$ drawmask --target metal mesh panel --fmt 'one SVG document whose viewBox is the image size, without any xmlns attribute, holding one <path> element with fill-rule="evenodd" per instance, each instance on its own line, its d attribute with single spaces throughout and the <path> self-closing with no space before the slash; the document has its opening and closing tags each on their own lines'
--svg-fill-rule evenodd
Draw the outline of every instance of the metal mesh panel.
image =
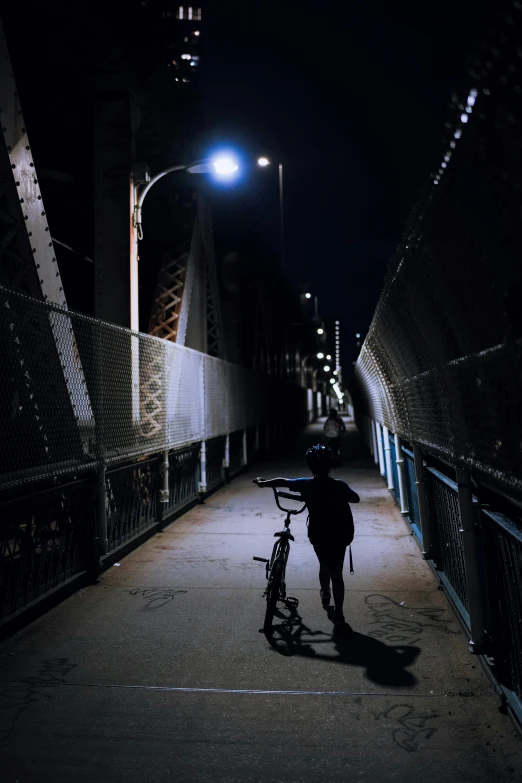
<svg viewBox="0 0 522 783">
<path fill-rule="evenodd" d="M 158 457 L 111 470 L 106 472 L 106 507 L 109 547 L 109 551 L 116 548 L 139 533 L 150 527 L 158 521 L 158 505 L 160 470 L 160 461 Z"/>
<path fill-rule="evenodd" d="M 0 504 L 0 515 L 2 522 L 0 526 L 0 619 L 13 613 L 87 567 L 91 556 L 94 536 L 94 521 L 90 510 L 92 506 L 92 485 L 86 479 L 72 482 Z"/>
<path fill-rule="evenodd" d="M 305 411 L 304 389 L 275 379 L 264 379 L 249 370 L 164 340 L 106 323 L 0 288 L 0 327 L 5 338 L 0 343 L 0 489 L 64 473 L 90 469 L 101 463 L 111 464 L 210 439 L 257 424 L 264 415 L 269 422 L 278 419 L 285 408 L 285 423 L 294 428 L 300 424 Z"/>
<path fill-rule="evenodd" d="M 204 362 L 205 413 L 205 438 L 210 439 L 226 433 L 228 429 L 228 408 L 227 365 L 221 360 L 205 355 Z"/>
<path fill-rule="evenodd" d="M 488 555 L 485 561 L 493 636 L 493 652 L 496 675 L 502 684 L 517 694 L 518 698 L 522 700 L 522 531 L 509 520 L 498 514 L 482 510 L 482 524 L 486 550 Z"/>
<path fill-rule="evenodd" d="M 163 520 L 199 496 L 199 456 L 200 444 L 188 448 L 169 453 L 169 501 L 163 508 Z"/>
<path fill-rule="evenodd" d="M 243 466 L 243 429 L 230 434 L 229 439 L 229 469 L 230 475 L 237 473 Z"/>
<path fill-rule="evenodd" d="M 428 493 L 428 509 L 430 516 L 434 517 L 437 534 L 438 565 L 444 572 L 465 608 L 469 611 L 462 540 L 460 529 L 461 525 L 458 501 L 458 491 L 457 484 L 432 467 L 426 469 L 426 477 Z"/>
<path fill-rule="evenodd" d="M 455 464 L 467 466 L 514 497 L 522 497 L 522 409 L 519 402 L 522 377 L 522 312 L 519 299 L 522 280 L 522 241 L 519 229 L 522 149 L 520 87 L 522 75 L 522 16 L 520 7 L 506 3 L 509 13 L 500 13 L 496 24 L 470 59 L 461 85 L 456 89 L 438 168 L 412 213 L 399 248 L 392 259 L 381 296 L 358 361 L 352 392 L 357 407 L 404 438 Z"/>
</svg>

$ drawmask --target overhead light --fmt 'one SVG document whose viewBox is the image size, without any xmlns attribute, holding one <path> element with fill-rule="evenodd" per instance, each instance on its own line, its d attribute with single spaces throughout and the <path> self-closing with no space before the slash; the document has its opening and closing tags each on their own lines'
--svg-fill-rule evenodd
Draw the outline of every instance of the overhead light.
<svg viewBox="0 0 522 783">
<path fill-rule="evenodd" d="M 360 339 L 359 338 L 361 337 L 360 333 L 356 333 L 356 338 Z"/>
<path fill-rule="evenodd" d="M 269 165 L 270 165 L 270 160 L 267 158 L 263 156 L 263 157 L 258 158 L 257 162 L 260 167 L 265 167 Z"/>
<path fill-rule="evenodd" d="M 201 31 L 197 30 L 193 32 L 193 35 L 196 36 L 200 36 L 200 32 Z"/>
<path fill-rule="evenodd" d="M 327 354 L 326 357 L 327 360 L 331 360 L 331 358 L 332 358 L 330 354 Z"/>
<path fill-rule="evenodd" d="M 238 170 L 238 165 L 229 157 L 221 157 L 214 160 L 213 163 L 216 174 L 221 175 L 230 175 Z"/>
<path fill-rule="evenodd" d="M 308 292 L 304 294 L 306 299 L 310 299 L 312 295 L 310 295 L 312 294 Z"/>
<path fill-rule="evenodd" d="M 331 384 L 334 384 L 335 383 L 335 379 L 333 378 L 331 378 L 330 381 Z"/>
<path fill-rule="evenodd" d="M 186 54 L 181 54 L 181 59 L 186 60 L 191 60 L 193 55 L 189 54 L 184 53 Z"/>
<path fill-rule="evenodd" d="M 318 328 L 317 330 L 317 334 L 322 335 L 324 332 L 325 331 L 321 328 Z"/>
<path fill-rule="evenodd" d="M 326 364 L 327 365 L 324 365 L 323 369 L 325 372 L 329 372 L 330 370 L 330 366 Z"/>
<path fill-rule="evenodd" d="M 319 359 L 323 359 L 324 357 L 324 353 L 320 352 L 317 354 L 317 358 Z"/>
</svg>

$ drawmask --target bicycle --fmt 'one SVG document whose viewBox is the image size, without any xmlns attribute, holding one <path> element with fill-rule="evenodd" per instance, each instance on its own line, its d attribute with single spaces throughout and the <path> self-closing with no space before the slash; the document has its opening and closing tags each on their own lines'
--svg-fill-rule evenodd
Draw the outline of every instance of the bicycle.
<svg viewBox="0 0 522 783">
<path fill-rule="evenodd" d="M 302 496 L 279 491 L 273 487 L 277 507 L 286 514 L 284 529 L 274 534 L 278 539 L 273 548 L 271 558 L 268 560 L 254 555 L 253 560 L 264 562 L 266 566 L 265 571 L 268 584 L 265 593 L 267 604 L 263 629 L 265 634 L 270 634 L 272 623 L 278 601 L 286 601 L 286 585 L 285 581 L 286 567 L 290 550 L 290 542 L 295 540 L 290 531 L 291 516 L 302 513 L 305 509 L 306 504 L 300 509 L 287 509 L 282 507 L 279 502 L 280 497 L 302 502 Z M 296 607 L 297 600 L 293 599 Z"/>
</svg>

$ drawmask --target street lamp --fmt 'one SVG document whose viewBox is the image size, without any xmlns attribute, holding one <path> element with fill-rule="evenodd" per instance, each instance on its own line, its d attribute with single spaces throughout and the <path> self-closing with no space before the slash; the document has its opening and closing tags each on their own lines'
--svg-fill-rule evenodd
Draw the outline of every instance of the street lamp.
<svg viewBox="0 0 522 783">
<path fill-rule="evenodd" d="M 283 195 L 283 165 L 280 161 L 278 165 L 279 179 L 279 198 L 280 220 L 280 242 L 281 264 L 282 269 L 284 270 L 285 261 L 284 256 L 284 223 L 283 206 L 284 202 Z M 271 163 L 270 159 L 264 156 L 260 157 L 257 162 L 260 167 L 265 168 L 272 164 Z"/>
<path fill-rule="evenodd" d="M 311 299 L 312 294 L 308 292 L 304 294 L 306 299 Z"/>
<path fill-rule="evenodd" d="M 322 328 L 318 328 L 317 330 L 317 334 L 322 335 L 324 333 L 324 329 Z"/>
<path fill-rule="evenodd" d="M 214 174 L 220 177 L 229 177 L 239 169 L 237 164 L 229 155 L 220 155 L 211 159 L 173 166 L 158 173 L 153 177 L 143 173 L 143 167 L 133 172 L 131 188 L 131 206 L 132 212 L 130 262 L 130 326 L 132 330 L 139 331 L 139 304 L 138 281 L 138 241 L 143 240 L 142 219 L 142 209 L 145 198 L 153 185 L 167 174 L 182 171 L 191 174 Z"/>
</svg>

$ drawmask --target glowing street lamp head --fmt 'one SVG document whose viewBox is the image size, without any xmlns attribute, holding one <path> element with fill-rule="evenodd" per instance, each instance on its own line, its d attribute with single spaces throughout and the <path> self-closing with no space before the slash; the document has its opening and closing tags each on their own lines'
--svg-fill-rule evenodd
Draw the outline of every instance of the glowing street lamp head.
<svg viewBox="0 0 522 783">
<path fill-rule="evenodd" d="M 334 378 L 330 378 L 330 384 L 334 384 L 335 383 L 335 379 Z"/>
<path fill-rule="evenodd" d="M 310 299 L 312 295 L 310 295 L 312 294 L 308 292 L 304 294 L 306 299 Z"/>
<path fill-rule="evenodd" d="M 317 354 L 317 358 L 319 359 L 323 359 L 324 357 L 324 353 L 320 352 Z"/>
<path fill-rule="evenodd" d="M 322 335 L 324 332 L 325 331 L 321 328 L 318 328 L 317 330 L 317 334 Z"/>
<path fill-rule="evenodd" d="M 216 174 L 220 176 L 229 176 L 238 170 L 238 166 L 232 158 L 228 156 L 220 156 L 213 160 L 213 164 L 214 168 Z"/>
<path fill-rule="evenodd" d="M 326 357 L 327 360 L 331 360 L 331 355 L 329 354 L 327 354 Z"/>
<path fill-rule="evenodd" d="M 325 372 L 329 372 L 330 371 L 330 367 L 327 363 L 326 365 L 324 365 L 323 369 Z"/>
<path fill-rule="evenodd" d="M 267 158 L 263 156 L 259 158 L 258 158 L 257 162 L 260 167 L 265 167 L 269 165 L 270 165 L 270 160 Z"/>
</svg>

